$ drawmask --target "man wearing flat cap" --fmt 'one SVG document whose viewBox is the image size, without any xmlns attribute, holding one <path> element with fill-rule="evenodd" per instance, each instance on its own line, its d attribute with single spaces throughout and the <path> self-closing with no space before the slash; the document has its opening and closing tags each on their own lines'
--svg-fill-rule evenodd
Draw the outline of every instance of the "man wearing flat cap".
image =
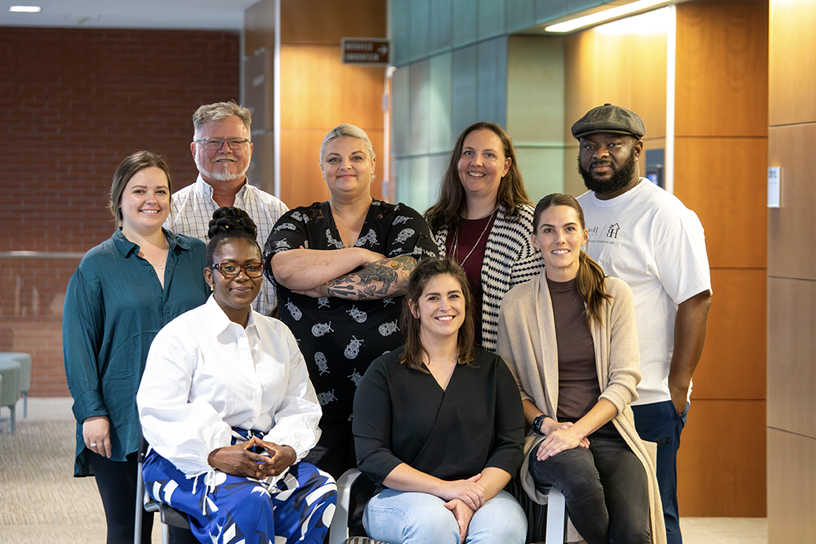
<svg viewBox="0 0 816 544">
<path fill-rule="evenodd" d="M 608 275 L 624 279 L 633 290 L 640 352 L 642 380 L 637 389 L 640 398 L 632 404 L 636 426 L 641 438 L 658 444 L 657 471 L 669 544 L 681 544 L 676 488 L 676 456 L 689 405 L 692 375 L 701 355 L 706 333 L 707 314 L 711 301 L 711 284 L 703 228 L 696 214 L 684 206 L 680 200 L 639 175 L 638 167 L 643 148 L 644 122 L 635 112 L 606 103 L 591 110 L 572 126 L 572 134 L 579 142 L 579 170 L 589 191 L 578 198 L 584 212 L 589 235 L 587 251 L 603 268 Z"/>
</svg>

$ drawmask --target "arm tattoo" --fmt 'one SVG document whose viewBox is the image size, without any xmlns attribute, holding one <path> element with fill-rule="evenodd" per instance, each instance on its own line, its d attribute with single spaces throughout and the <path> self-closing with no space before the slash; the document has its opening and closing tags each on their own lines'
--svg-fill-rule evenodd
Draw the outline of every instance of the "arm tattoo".
<svg viewBox="0 0 816 544">
<path fill-rule="evenodd" d="M 329 296 L 334 296 L 349 299 L 368 300 L 385 298 L 402 295 L 407 285 L 407 280 L 417 263 L 416 259 L 411 256 L 404 256 L 391 259 L 384 259 L 373 263 L 361 270 L 347 274 L 327 283 Z"/>
</svg>

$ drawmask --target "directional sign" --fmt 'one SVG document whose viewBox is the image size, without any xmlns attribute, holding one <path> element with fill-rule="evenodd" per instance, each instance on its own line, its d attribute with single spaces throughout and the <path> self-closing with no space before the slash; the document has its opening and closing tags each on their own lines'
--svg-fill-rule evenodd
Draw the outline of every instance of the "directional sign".
<svg viewBox="0 0 816 544">
<path fill-rule="evenodd" d="M 383 65 L 388 65 L 390 58 L 390 41 L 382 38 L 342 38 L 341 43 L 342 64 Z"/>
</svg>

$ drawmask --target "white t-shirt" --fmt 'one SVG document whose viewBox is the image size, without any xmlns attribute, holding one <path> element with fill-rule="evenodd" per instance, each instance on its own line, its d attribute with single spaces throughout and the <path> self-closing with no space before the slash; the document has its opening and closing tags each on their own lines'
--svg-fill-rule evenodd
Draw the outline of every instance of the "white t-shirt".
<svg viewBox="0 0 816 544">
<path fill-rule="evenodd" d="M 640 351 L 642 380 L 637 389 L 640 397 L 633 405 L 656 403 L 671 400 L 668 381 L 673 345 L 675 319 L 678 305 L 688 299 L 711 288 L 710 273 L 702 224 L 694 212 L 685 207 L 679 199 L 642 177 L 641 182 L 631 190 L 611 200 L 599 200 L 592 191 L 577 198 L 584 211 L 589 237 L 587 253 L 599 263 L 607 274 L 625 280 L 633 291 Z"/>
</svg>

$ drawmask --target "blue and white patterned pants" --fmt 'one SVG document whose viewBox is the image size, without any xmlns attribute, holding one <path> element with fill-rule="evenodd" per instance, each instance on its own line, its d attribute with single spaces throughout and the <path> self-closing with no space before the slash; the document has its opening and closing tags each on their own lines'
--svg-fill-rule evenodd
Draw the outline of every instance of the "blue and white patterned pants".
<svg viewBox="0 0 816 544">
<path fill-rule="evenodd" d="M 146 457 L 143 470 L 145 484 L 151 496 L 187 514 L 190 519 L 190 530 L 200 542 L 224 544 L 291 544 L 300 543 L 321 544 L 329 528 L 336 504 L 336 485 L 331 476 L 308 463 L 302 462 L 290 466 L 287 474 L 272 486 L 261 480 L 230 475 L 216 470 L 215 480 L 208 489 L 203 477 L 189 479 L 170 462 L 150 449 Z M 248 440 L 250 434 L 245 430 L 235 428 L 233 435 L 233 444 Z"/>
</svg>

